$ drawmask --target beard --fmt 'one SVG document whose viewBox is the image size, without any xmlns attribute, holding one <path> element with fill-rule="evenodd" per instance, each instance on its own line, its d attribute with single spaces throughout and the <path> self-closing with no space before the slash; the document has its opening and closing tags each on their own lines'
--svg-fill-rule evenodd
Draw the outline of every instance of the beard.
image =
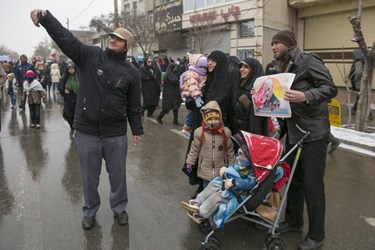
<svg viewBox="0 0 375 250">
<path fill-rule="evenodd" d="M 281 62 L 286 62 L 288 58 L 288 55 L 289 53 L 287 49 L 283 49 L 285 50 L 282 50 L 278 53 L 275 54 L 274 57 L 275 60 Z"/>
</svg>

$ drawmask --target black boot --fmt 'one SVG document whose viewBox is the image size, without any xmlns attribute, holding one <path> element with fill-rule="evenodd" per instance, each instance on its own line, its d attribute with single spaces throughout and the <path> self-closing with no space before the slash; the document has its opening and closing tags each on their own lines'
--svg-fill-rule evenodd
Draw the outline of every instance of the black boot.
<svg viewBox="0 0 375 250">
<path fill-rule="evenodd" d="M 163 115 L 160 114 L 156 119 L 156 120 L 159 124 L 163 124 L 162 120 L 163 116 Z"/>
<path fill-rule="evenodd" d="M 173 123 L 174 126 L 183 126 L 183 124 L 179 123 L 178 120 L 178 110 L 173 110 L 173 114 L 174 118 Z"/>
</svg>

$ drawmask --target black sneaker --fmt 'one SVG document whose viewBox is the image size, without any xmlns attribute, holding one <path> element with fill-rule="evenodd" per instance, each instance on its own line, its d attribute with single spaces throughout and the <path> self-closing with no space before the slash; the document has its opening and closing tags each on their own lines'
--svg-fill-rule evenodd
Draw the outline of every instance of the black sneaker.
<svg viewBox="0 0 375 250">
<path fill-rule="evenodd" d="M 297 233 L 301 233 L 302 231 L 302 225 L 301 227 L 293 226 L 287 222 L 285 221 L 281 223 L 280 222 L 278 229 L 277 227 L 276 232 L 281 233 L 293 232 Z"/>
<path fill-rule="evenodd" d="M 314 240 L 308 237 L 306 237 L 303 241 L 298 244 L 298 250 L 313 250 L 317 249 L 323 245 L 323 240 L 319 241 Z"/>
<path fill-rule="evenodd" d="M 82 228 L 86 230 L 88 230 L 92 228 L 95 224 L 95 216 L 86 216 L 88 217 L 84 217 L 82 221 Z"/>
<path fill-rule="evenodd" d="M 156 120 L 158 124 L 163 124 L 162 120 L 158 117 L 157 116 Z"/>
<path fill-rule="evenodd" d="M 123 212 L 118 214 L 116 214 L 114 215 L 119 225 L 124 225 L 128 224 L 128 215 L 126 211 Z"/>
<path fill-rule="evenodd" d="M 329 153 L 331 153 L 335 151 L 337 149 L 341 142 L 339 140 L 335 140 L 335 141 L 331 143 L 331 147 L 329 151 Z"/>
</svg>

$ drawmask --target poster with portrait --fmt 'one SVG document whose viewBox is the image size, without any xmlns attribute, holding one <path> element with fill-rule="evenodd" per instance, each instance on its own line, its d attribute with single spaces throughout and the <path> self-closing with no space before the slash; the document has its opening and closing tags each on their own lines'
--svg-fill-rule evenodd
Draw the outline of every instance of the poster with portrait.
<svg viewBox="0 0 375 250">
<path fill-rule="evenodd" d="M 291 117 L 291 111 L 289 102 L 284 100 L 284 95 L 285 91 L 289 90 L 292 84 L 296 74 L 290 73 L 282 73 L 280 74 L 270 75 L 257 78 L 254 83 L 254 87 L 256 94 L 252 95 L 253 104 L 255 115 L 259 116 L 274 117 L 282 117 L 286 118 Z"/>
</svg>

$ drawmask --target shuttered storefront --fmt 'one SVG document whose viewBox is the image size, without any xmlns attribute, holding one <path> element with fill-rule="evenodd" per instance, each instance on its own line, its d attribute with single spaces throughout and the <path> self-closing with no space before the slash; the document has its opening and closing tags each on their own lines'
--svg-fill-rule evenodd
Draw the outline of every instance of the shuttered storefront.
<svg viewBox="0 0 375 250">
<path fill-rule="evenodd" d="M 352 53 L 354 49 L 358 48 L 358 44 L 350 40 L 353 36 L 353 30 L 351 24 L 348 19 L 348 15 L 354 16 L 358 13 L 354 10 L 309 17 L 305 17 L 305 27 L 304 50 L 314 52 L 321 56 L 327 65 L 332 75 L 337 86 L 345 86 L 342 74 L 348 75 L 353 60 Z M 371 47 L 375 39 L 375 7 L 370 8 L 364 8 L 362 16 L 362 30 L 367 46 Z M 372 88 L 375 89 L 375 74 L 372 83 Z"/>
</svg>

